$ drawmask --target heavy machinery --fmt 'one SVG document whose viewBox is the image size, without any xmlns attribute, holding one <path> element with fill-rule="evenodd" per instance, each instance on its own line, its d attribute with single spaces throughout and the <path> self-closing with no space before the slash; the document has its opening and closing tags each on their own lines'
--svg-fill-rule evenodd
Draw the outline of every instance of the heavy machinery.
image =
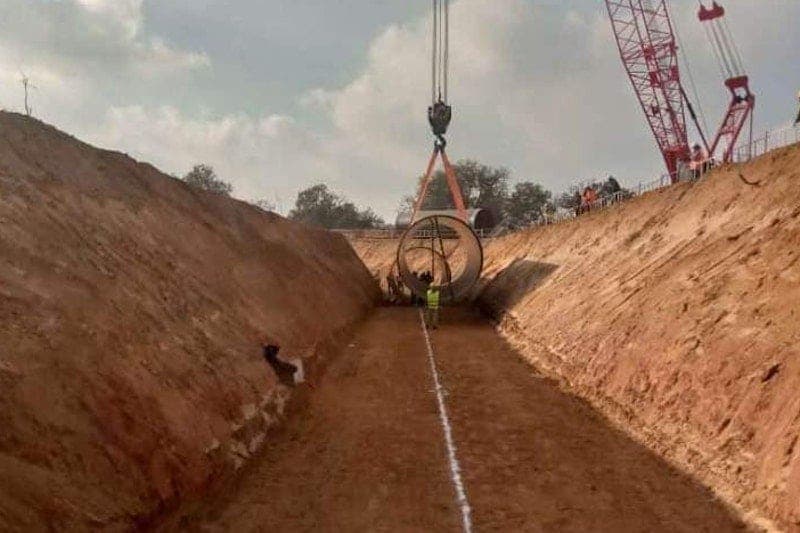
<svg viewBox="0 0 800 533">
<path fill-rule="evenodd" d="M 727 87 L 731 94 L 731 100 L 724 118 L 715 138 L 709 150 L 710 155 L 716 154 L 718 149 L 723 150 L 722 157 L 723 162 L 730 162 L 737 141 L 745 125 L 749 121 L 749 142 L 752 141 L 753 120 L 755 105 L 755 96 L 750 90 L 748 77 L 745 72 L 741 56 L 724 17 L 725 9 L 715 1 L 709 10 L 701 3 L 698 17 L 703 24 L 713 48 Z"/>
<path fill-rule="evenodd" d="M 483 252 L 481 244 L 470 223 L 479 220 L 480 210 L 468 210 L 454 170 L 447 155 L 445 135 L 452 119 L 452 109 L 448 101 L 449 31 L 449 0 L 433 0 L 432 63 L 431 103 L 428 109 L 428 120 L 434 136 L 434 146 L 406 229 L 398 246 L 396 265 L 401 281 L 418 297 L 424 297 L 430 282 L 421 280 L 418 274 L 427 273 L 433 280 L 431 284 L 438 287 L 443 302 L 454 302 L 466 297 L 479 277 L 483 266 Z M 436 212 L 423 212 L 422 208 L 438 157 L 441 157 L 447 183 L 456 210 Z"/>
<path fill-rule="evenodd" d="M 705 28 L 732 99 L 724 118 L 710 145 L 681 80 L 676 34 L 670 14 L 668 0 L 605 0 L 606 5 L 622 61 L 663 158 L 668 172 L 673 182 L 677 180 L 679 168 L 691 159 L 686 120 L 687 110 L 710 158 L 720 154 L 723 162 L 731 161 L 735 145 L 746 123 L 750 121 L 750 136 L 752 140 L 752 126 L 755 98 L 749 87 L 749 79 L 745 73 L 740 55 L 724 17 L 726 11 L 715 1 L 709 9 L 701 1 L 698 16 Z"/>
</svg>

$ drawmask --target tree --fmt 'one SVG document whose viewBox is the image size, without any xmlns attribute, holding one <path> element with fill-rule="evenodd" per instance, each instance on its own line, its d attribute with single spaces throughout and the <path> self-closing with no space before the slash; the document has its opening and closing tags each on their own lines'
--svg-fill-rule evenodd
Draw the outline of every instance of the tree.
<svg viewBox="0 0 800 533">
<path fill-rule="evenodd" d="M 581 204 L 581 191 L 575 187 L 571 187 L 570 189 L 561 193 L 555 201 L 556 205 L 560 208 L 573 211 L 579 208 Z"/>
<path fill-rule="evenodd" d="M 191 186 L 214 193 L 226 196 L 230 196 L 233 190 L 233 185 L 222 180 L 218 177 L 212 167 L 202 164 L 198 164 L 193 167 L 191 171 L 186 174 L 183 178 L 184 182 Z"/>
<path fill-rule="evenodd" d="M 385 223 L 370 209 L 360 210 L 352 203 L 331 192 L 325 184 L 317 184 L 300 192 L 296 200 L 294 209 L 289 213 L 289 218 L 299 221 L 324 227 L 330 229 L 366 229 L 380 227 Z"/>
<path fill-rule="evenodd" d="M 508 184 L 510 177 L 508 169 L 501 167 L 491 167 L 468 159 L 457 162 L 454 169 L 458 177 L 468 204 L 491 212 L 495 220 L 502 220 L 506 214 L 506 204 L 509 197 L 508 190 Z"/>
<path fill-rule="evenodd" d="M 464 201 L 468 207 L 486 209 L 492 212 L 495 220 L 500 220 L 505 214 L 505 206 L 508 196 L 509 171 L 502 167 L 496 168 L 481 164 L 476 161 L 467 159 L 459 161 L 452 166 L 461 190 Z M 455 209 L 455 205 L 448 185 L 444 171 L 440 170 L 433 175 L 421 207 L 422 210 L 440 210 Z M 419 178 L 415 198 L 419 195 L 424 177 Z M 406 198 L 403 203 L 408 203 Z"/>
<path fill-rule="evenodd" d="M 455 205 L 447 181 L 444 171 L 436 171 L 429 183 L 426 195 L 421 204 L 421 210 L 446 210 L 455 209 Z M 419 195 L 424 179 L 424 175 L 418 179 L 416 199 Z M 459 185 L 463 184 L 456 173 Z M 464 196 L 464 188 L 462 185 L 462 196 Z M 466 196 L 463 201 L 467 202 Z"/>
<path fill-rule="evenodd" d="M 529 225 L 539 219 L 542 213 L 550 209 L 552 193 L 544 189 L 541 185 L 530 182 L 522 182 L 515 184 L 514 189 L 507 202 L 507 221 L 510 227 L 521 227 Z"/>
</svg>

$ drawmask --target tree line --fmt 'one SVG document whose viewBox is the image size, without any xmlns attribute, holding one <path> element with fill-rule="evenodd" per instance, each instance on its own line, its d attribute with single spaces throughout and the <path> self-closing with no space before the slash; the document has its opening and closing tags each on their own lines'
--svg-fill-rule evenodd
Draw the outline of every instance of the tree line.
<svg viewBox="0 0 800 533">
<path fill-rule="evenodd" d="M 326 184 L 319 183 L 299 192 L 293 208 L 288 215 L 290 219 L 331 229 L 354 229 L 377 228 L 384 226 L 385 222 L 369 208 L 360 209 L 353 203 L 331 191 Z M 233 185 L 219 177 L 210 165 L 198 164 L 180 179 L 190 186 L 213 193 L 229 196 L 233 193 Z M 274 211 L 276 206 L 268 200 L 262 199 L 251 203 L 266 211 Z"/>
<path fill-rule="evenodd" d="M 532 181 L 522 181 L 511 184 L 511 174 L 507 168 L 487 166 L 469 158 L 455 163 L 453 167 L 466 206 L 488 210 L 495 221 L 509 228 L 525 227 L 554 212 L 556 208 L 573 209 L 576 202 L 580 203 L 580 193 L 576 190 L 567 191 L 556 197 L 540 184 Z M 366 229 L 384 227 L 386 222 L 369 208 L 360 208 L 344 197 L 332 191 L 323 183 L 318 183 L 299 192 L 293 207 L 287 217 L 291 219 L 331 229 Z M 217 176 L 212 167 L 201 164 L 195 166 L 181 179 L 189 185 L 211 192 L 228 196 L 233 193 L 233 186 Z M 443 210 L 456 208 L 443 171 L 437 171 L 433 177 L 421 206 L 421 210 Z M 399 208 L 400 212 L 410 212 L 422 185 L 424 177 L 420 177 L 412 194 L 402 198 Z M 589 185 L 602 194 L 612 189 L 621 190 L 612 176 L 608 180 L 595 182 Z M 275 211 L 275 206 L 266 199 L 252 202 L 265 211 Z"/>
<path fill-rule="evenodd" d="M 510 171 L 504 167 L 491 167 L 470 159 L 457 161 L 453 166 L 454 173 L 459 184 L 465 204 L 470 207 L 488 210 L 495 221 L 511 228 L 526 226 L 539 219 L 542 215 L 555 209 L 552 199 L 552 193 L 539 184 L 531 181 L 524 181 L 511 184 Z M 455 205 L 447 183 L 444 171 L 437 171 L 432 178 L 420 209 L 425 210 L 455 209 Z M 424 180 L 424 175 L 418 179 L 415 194 L 404 197 L 399 210 L 407 212 L 413 209 L 414 201 L 418 196 Z"/>
</svg>

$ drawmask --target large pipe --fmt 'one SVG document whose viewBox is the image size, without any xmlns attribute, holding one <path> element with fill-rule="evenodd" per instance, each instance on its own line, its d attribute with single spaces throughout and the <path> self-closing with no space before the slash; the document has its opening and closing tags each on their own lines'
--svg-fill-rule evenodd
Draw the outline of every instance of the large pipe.
<svg viewBox="0 0 800 533">
<path fill-rule="evenodd" d="M 476 208 L 466 210 L 468 225 L 475 230 L 490 230 L 497 224 L 490 210 Z M 452 208 L 447 210 L 432 210 L 418 211 L 416 219 L 417 221 L 434 216 L 444 216 L 458 218 L 458 211 Z M 411 213 L 400 213 L 396 220 L 396 228 L 407 228 L 411 223 Z"/>
<path fill-rule="evenodd" d="M 424 297 L 427 289 L 426 284 L 416 277 L 412 270 L 424 271 L 429 269 L 430 262 L 438 263 L 440 270 L 436 271 L 438 282 L 434 283 L 440 290 L 440 297 L 444 303 L 458 302 L 468 296 L 481 275 L 483 264 L 483 250 L 480 241 L 472 228 L 457 217 L 438 214 L 418 220 L 404 232 L 397 250 L 397 265 L 399 275 L 405 285 L 417 296 Z M 415 255 L 417 262 L 412 264 Z"/>
</svg>

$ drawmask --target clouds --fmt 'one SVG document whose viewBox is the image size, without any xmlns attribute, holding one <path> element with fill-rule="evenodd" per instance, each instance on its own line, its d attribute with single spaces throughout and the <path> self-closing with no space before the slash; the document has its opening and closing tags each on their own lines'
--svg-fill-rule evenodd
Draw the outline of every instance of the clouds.
<svg viewBox="0 0 800 533">
<path fill-rule="evenodd" d="M 279 50 L 288 50 L 296 37 L 294 53 L 273 56 L 269 48 L 263 49 L 264 67 L 248 62 L 241 76 L 227 66 L 241 49 L 263 46 L 263 41 L 244 42 L 249 34 L 219 36 L 214 20 L 202 20 L 203 27 L 191 27 L 192 44 L 173 45 L 170 36 L 188 33 L 178 22 L 188 17 L 186 4 L 178 17 L 151 24 L 147 2 L 140 0 L 7 0 L 0 7 L 0 100 L 19 100 L 14 62 L 23 58 L 30 75 L 42 89 L 33 102 L 41 117 L 104 147 L 119 149 L 178 174 L 200 161 L 215 166 L 222 178 L 233 181 L 238 197 L 280 199 L 286 208 L 298 190 L 322 179 L 352 199 L 389 217 L 422 171 L 433 143 L 425 116 L 430 97 L 430 17 L 415 15 L 372 31 L 371 40 L 350 44 L 365 53 L 339 57 L 342 67 L 326 74 L 327 81 L 276 95 L 268 87 L 288 87 L 285 77 L 318 78 L 327 70 L 309 77 L 301 65 L 330 61 L 330 51 L 314 52 L 304 20 L 284 19 Z M 510 168 L 518 179 L 534 179 L 557 191 L 576 180 L 611 172 L 631 182 L 660 172 L 662 164 L 621 65 L 602 3 L 580 1 L 546 2 L 527 0 L 454 0 L 451 10 L 451 90 L 454 118 L 448 138 L 451 158 L 467 157 Z M 745 34 L 741 44 L 747 58 L 756 57 L 753 78 L 757 90 L 774 92 L 787 85 L 787 108 L 792 106 L 800 74 L 769 58 L 784 58 L 800 44 L 796 30 L 800 4 L 776 2 L 768 13 L 759 15 L 760 2 L 740 2 L 730 9 L 736 35 Z M 727 98 L 696 20 L 694 4 L 674 0 L 673 5 L 713 128 Z M 784 112 L 774 99 L 760 97 L 758 116 L 768 125 Z M 269 5 L 245 2 L 239 5 L 238 19 L 254 18 Z M 786 29 L 782 38 L 753 38 L 762 23 Z M 337 25 L 363 23 L 354 16 L 327 17 Z M 345 42 L 349 38 L 346 27 L 336 28 Z M 323 2 L 314 8 L 322 13 L 331 5 Z M 225 41 L 233 41 L 231 50 L 219 50 Z M 204 52 L 203 42 L 213 42 L 212 52 Z M 320 13 L 311 24 L 319 24 L 326 18 Z M 220 13 L 211 3 L 205 11 Z"/>
<path fill-rule="evenodd" d="M 619 68 L 609 33 L 596 31 L 600 14 L 533 7 L 525 0 L 460 0 L 452 5 L 451 62 L 451 98 L 454 108 L 454 118 L 449 137 L 451 157 L 473 157 L 491 164 L 509 166 L 518 177 L 542 181 L 550 188 L 559 188 L 578 177 L 630 165 L 629 159 L 618 164 L 614 157 L 626 140 L 644 155 L 654 151 L 628 94 L 617 78 Z M 371 43 L 367 65 L 353 81 L 338 90 L 325 93 L 339 150 L 359 155 L 361 163 L 385 178 L 380 182 L 388 186 L 402 183 L 408 191 L 423 168 L 432 141 L 425 120 L 425 107 L 430 99 L 428 73 L 430 20 L 390 26 Z M 656 167 L 642 157 L 643 165 L 632 171 Z M 600 44 L 607 50 L 597 58 L 595 52 Z M 362 184 L 362 194 L 378 195 Z M 607 128 L 607 121 L 615 122 L 616 130 Z M 381 212 L 392 207 L 382 202 Z"/>
<path fill-rule="evenodd" d="M 274 202 L 276 198 L 288 204 L 288 196 L 297 190 L 297 176 L 323 176 L 335 169 L 326 166 L 325 159 L 313 156 L 320 153 L 319 141 L 305 129 L 298 126 L 293 118 L 278 114 L 265 115 L 259 118 L 252 118 L 243 114 L 229 115 L 217 118 L 206 116 L 188 117 L 174 107 L 166 106 L 147 108 L 140 106 L 110 108 L 97 127 L 85 133 L 87 140 L 102 146 L 116 147 L 125 146 L 133 156 L 143 157 L 168 172 L 182 173 L 201 161 L 212 164 L 223 179 L 233 182 L 238 197 L 250 199 L 266 198 Z"/>
<path fill-rule="evenodd" d="M 5 56 L 15 60 L 20 67 L 45 68 L 62 76 L 89 75 L 103 73 L 112 76 L 120 74 L 146 75 L 151 73 L 189 70 L 209 66 L 211 60 L 201 52 L 179 50 L 171 47 L 162 39 L 146 36 L 143 31 L 144 22 L 142 0 L 67 0 L 55 1 L 33 0 L 5 0 L 0 7 L 0 42 L 3 46 Z"/>
</svg>

